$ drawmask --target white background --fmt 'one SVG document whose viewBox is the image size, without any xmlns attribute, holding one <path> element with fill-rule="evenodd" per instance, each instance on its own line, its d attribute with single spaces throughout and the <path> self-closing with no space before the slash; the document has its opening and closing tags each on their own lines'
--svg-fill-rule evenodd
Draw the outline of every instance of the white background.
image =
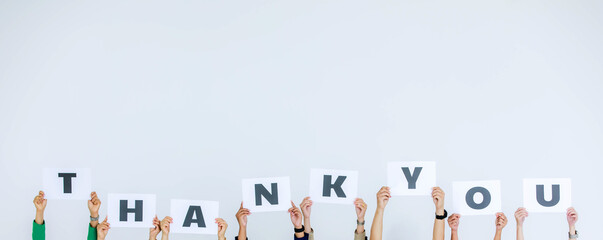
<svg viewBox="0 0 603 240">
<path fill-rule="evenodd" d="M 448 192 L 446 206 L 451 207 L 452 181 L 501 179 L 503 209 L 510 221 L 503 234 L 503 239 L 514 239 L 513 211 L 522 204 L 522 178 L 572 178 L 574 205 L 581 214 L 577 227 L 583 239 L 596 239 L 600 232 L 603 190 L 598 186 L 603 156 L 603 15 L 603 0 L 569 1 L 544 0 L 374 1 L 96 1 L 92 2 L 7 0 L 0 2 L 0 160 L 1 224 L 5 239 L 29 239 L 34 216 L 33 197 L 42 186 L 41 175 L 43 167 L 92 167 L 93 186 L 103 201 L 101 216 L 105 216 L 107 192 L 156 193 L 159 216 L 169 215 L 170 198 L 220 200 L 220 213 L 229 222 L 228 239 L 238 232 L 234 215 L 240 204 L 242 177 L 291 176 L 292 196 L 298 204 L 307 193 L 310 168 L 359 170 L 359 194 L 369 203 L 368 224 L 372 221 L 377 189 L 386 183 L 387 161 L 437 161 L 438 183 Z M 431 237 L 434 207 L 429 197 L 394 198 L 387 207 L 384 230 L 385 239 L 427 239 Z M 82 239 L 86 236 L 88 216 L 86 202 L 49 200 L 46 215 L 47 239 Z M 315 203 L 312 222 L 318 239 L 352 238 L 356 219 L 352 206 Z M 252 214 L 249 220 L 249 236 L 254 239 L 291 239 L 292 227 L 286 212 Z M 565 215 L 531 213 L 525 224 L 526 239 L 565 239 L 568 233 Z M 493 238 L 494 216 L 461 217 L 460 236 L 468 240 Z M 146 238 L 149 230 L 113 228 L 109 234 L 110 239 Z M 215 239 L 215 236 L 177 236 L 173 239 Z"/>
</svg>

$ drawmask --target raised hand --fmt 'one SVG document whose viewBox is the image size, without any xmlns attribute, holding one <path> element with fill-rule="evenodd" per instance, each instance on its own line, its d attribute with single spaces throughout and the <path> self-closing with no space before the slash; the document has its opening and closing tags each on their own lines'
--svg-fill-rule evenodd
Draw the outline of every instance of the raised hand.
<svg viewBox="0 0 603 240">
<path fill-rule="evenodd" d="M 311 198 L 309 197 L 307 197 L 303 199 L 303 200 L 300 204 L 300 208 L 305 219 L 306 218 L 310 218 L 311 212 L 311 208 L 313 204 L 313 201 L 309 199 Z"/>
<path fill-rule="evenodd" d="M 221 240 L 226 240 L 225 233 L 227 229 L 228 225 L 224 219 L 220 218 L 216 218 L 215 221 L 216 224 L 218 224 L 218 239 Z"/>
<path fill-rule="evenodd" d="M 288 209 L 288 211 L 290 214 L 291 221 L 295 228 L 298 229 L 302 228 L 302 214 L 299 208 L 297 208 L 293 202 L 292 200 L 291 203 L 292 207 Z"/>
<path fill-rule="evenodd" d="M 364 219 L 367 208 L 367 204 L 360 198 L 356 198 L 354 202 L 356 212 L 358 221 L 360 222 L 364 222 L 365 221 Z"/>
<path fill-rule="evenodd" d="M 522 226 L 526 218 L 527 216 L 528 218 L 528 211 L 524 208 L 522 207 L 517 209 L 514 215 L 516 220 L 516 222 L 518 226 Z"/>
<path fill-rule="evenodd" d="M 110 228 L 110 224 L 107 221 L 107 217 L 106 217 L 103 222 L 100 223 L 97 228 L 97 239 L 100 240 L 104 240 Z"/>
<path fill-rule="evenodd" d="M 571 207 L 567 209 L 566 218 L 567 216 L 568 225 L 571 227 L 575 227 L 575 225 L 578 220 L 578 214 L 576 210 L 572 207 Z"/>
<path fill-rule="evenodd" d="M 506 226 L 507 222 L 507 218 L 504 213 L 500 212 L 496 213 L 496 221 L 495 219 L 496 228 L 497 230 L 501 230 Z"/>
<path fill-rule="evenodd" d="M 249 210 L 249 209 L 243 207 L 243 203 L 242 201 L 239 209 L 235 216 L 240 226 L 245 227 L 247 226 L 247 222 L 248 220 L 247 216 L 251 214 L 251 213 Z"/>
<path fill-rule="evenodd" d="M 391 197 L 390 187 L 384 186 L 378 191 L 377 196 L 377 208 L 380 209 L 384 209 L 388 202 Z"/>
<path fill-rule="evenodd" d="M 88 206 L 90 214 L 90 217 L 94 218 L 98 218 L 99 216 L 99 211 L 101 204 L 101 202 L 99 198 L 98 197 L 96 192 L 92 192 L 90 196 L 90 198 L 92 199 L 88 200 Z M 98 223 L 98 221 L 91 221 L 90 224 L 93 228 L 97 227 Z"/>
<path fill-rule="evenodd" d="M 170 224 L 173 223 L 173 219 L 171 217 L 167 216 L 160 222 L 160 227 L 162 234 L 162 240 L 167 240 L 169 235 L 170 229 Z"/>
<path fill-rule="evenodd" d="M 33 202 L 37 211 L 44 211 L 47 204 L 47 199 L 43 198 L 45 197 L 45 193 L 43 191 L 39 191 L 39 194 L 34 198 Z"/>
<path fill-rule="evenodd" d="M 439 215 L 444 215 L 444 210 L 445 194 L 443 190 L 439 187 L 436 187 L 432 188 L 432 199 L 435 205 L 436 209 L 436 214 Z"/>
<path fill-rule="evenodd" d="M 34 198 L 33 202 L 36 209 L 36 213 L 35 222 L 40 225 L 44 223 L 44 212 L 47 205 L 47 199 L 43 198 L 45 197 L 45 193 L 43 191 L 39 191 L 39 194 Z"/>
<path fill-rule="evenodd" d="M 456 213 L 454 213 L 448 217 L 448 224 L 451 229 L 451 231 L 457 231 L 459 226 L 460 220 L 461 215 Z"/>
<path fill-rule="evenodd" d="M 156 215 L 153 220 L 153 228 L 150 228 L 149 233 L 149 240 L 156 240 L 158 234 L 161 232 L 160 221 Z"/>
<path fill-rule="evenodd" d="M 240 207 L 235 216 L 236 216 L 239 226 L 238 240 L 239 239 L 247 239 L 246 230 L 246 229 L 248 218 L 247 216 L 251 214 L 251 213 L 248 209 L 243 207 L 243 203 L 242 201 Z"/>
</svg>

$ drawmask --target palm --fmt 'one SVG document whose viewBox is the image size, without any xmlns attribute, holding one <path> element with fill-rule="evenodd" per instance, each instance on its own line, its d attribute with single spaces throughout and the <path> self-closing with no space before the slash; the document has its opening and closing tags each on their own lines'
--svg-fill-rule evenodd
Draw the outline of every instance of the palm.
<svg viewBox="0 0 603 240">
<path fill-rule="evenodd" d="M 303 214 L 305 217 L 309 217 L 311 214 L 311 208 L 310 206 L 306 206 L 304 209 Z"/>
<path fill-rule="evenodd" d="M 98 211 L 100 207 L 100 204 L 95 204 L 91 202 L 93 201 L 89 200 L 88 203 L 88 207 L 91 211 L 95 212 L 99 212 Z"/>
</svg>

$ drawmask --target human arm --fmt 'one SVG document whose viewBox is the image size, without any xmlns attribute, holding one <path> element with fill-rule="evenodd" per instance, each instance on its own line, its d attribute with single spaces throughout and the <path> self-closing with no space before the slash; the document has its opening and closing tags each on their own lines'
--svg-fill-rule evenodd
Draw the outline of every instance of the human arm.
<svg viewBox="0 0 603 240">
<path fill-rule="evenodd" d="M 515 217 L 517 226 L 516 227 L 516 240 L 524 240 L 523 228 L 523 224 L 525 220 L 526 217 L 528 217 L 528 213 L 526 209 L 522 207 L 517 209 L 514 215 Z"/>
<path fill-rule="evenodd" d="M 150 228 L 149 231 L 149 240 L 155 240 L 157 239 L 157 235 L 161 232 L 161 228 L 160 223 L 161 223 L 157 216 L 155 216 L 153 220 L 153 228 Z"/>
<path fill-rule="evenodd" d="M 311 208 L 313 204 L 313 201 L 309 199 L 311 198 L 306 196 L 300 204 L 300 208 L 302 212 L 303 216 L 303 219 L 305 230 L 303 231 L 309 234 L 310 234 L 312 230 L 310 218 L 311 214 Z"/>
<path fill-rule="evenodd" d="M 507 223 L 507 219 L 504 213 L 500 212 L 498 213 L 496 213 L 496 221 L 495 219 L 496 230 L 494 240 L 501 240 L 502 231 L 504 227 L 505 227 Z"/>
<path fill-rule="evenodd" d="M 107 221 L 107 217 L 106 217 L 103 222 L 99 223 L 97 227 L 97 239 L 100 240 L 104 240 L 107 235 L 110 228 L 110 225 Z"/>
<path fill-rule="evenodd" d="M 225 233 L 227 229 L 228 225 L 224 219 L 220 218 L 216 218 L 215 221 L 215 222 L 218 226 L 218 240 L 226 240 Z"/>
<path fill-rule="evenodd" d="M 571 207 L 567 209 L 567 211 L 566 215 L 567 219 L 569 228 L 569 234 L 570 236 L 574 235 L 577 235 L 577 232 L 575 226 L 575 225 L 578 220 L 578 214 L 576 210 L 572 207 Z M 576 237 L 572 239 L 578 239 L 578 237 L 576 236 Z M 569 238 L 570 240 L 573 238 Z"/>
<path fill-rule="evenodd" d="M 173 220 L 171 217 L 167 216 L 160 222 L 160 227 L 162 235 L 162 240 L 167 240 L 169 239 L 170 225 L 173 221 Z"/>
<path fill-rule="evenodd" d="M 456 213 L 455 213 L 448 217 L 448 224 L 451 230 L 451 240 L 458 240 L 458 228 L 460 221 L 460 219 L 461 215 Z"/>
<path fill-rule="evenodd" d="M 291 221 L 293 225 L 295 230 L 301 229 L 303 228 L 302 221 L 302 214 L 299 208 L 298 209 L 292 201 L 291 202 L 292 207 L 287 211 L 289 212 Z M 296 232 L 294 233 L 295 239 L 303 239 L 308 234 L 303 231 L 301 232 Z"/>
<path fill-rule="evenodd" d="M 377 206 L 371 227 L 370 240 L 382 240 L 384 210 L 388 202 L 391 197 L 390 188 L 385 186 L 378 191 L 377 196 Z"/>
<path fill-rule="evenodd" d="M 439 216 L 445 215 L 444 202 L 445 198 L 445 194 L 443 190 L 439 187 L 434 187 L 432 190 L 432 199 L 436 208 L 436 215 Z M 437 217 L 434 221 L 433 234 L 433 240 L 444 240 L 445 227 L 445 223 L 444 219 L 437 219 Z"/>
<path fill-rule="evenodd" d="M 252 213 L 248 209 L 243 207 L 243 203 L 242 201 L 240 207 L 235 216 L 236 216 L 239 226 L 239 230 L 237 238 L 241 240 L 246 240 L 247 238 L 246 231 L 247 227 L 248 217 L 246 217 Z"/>
</svg>

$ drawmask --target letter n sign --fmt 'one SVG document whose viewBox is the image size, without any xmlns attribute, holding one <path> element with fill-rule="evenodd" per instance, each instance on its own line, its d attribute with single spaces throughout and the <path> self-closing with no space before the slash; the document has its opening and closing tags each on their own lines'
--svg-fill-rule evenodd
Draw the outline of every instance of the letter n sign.
<svg viewBox="0 0 603 240">
<path fill-rule="evenodd" d="M 560 178 L 556 179 L 523 179 L 524 207 L 530 212 L 566 212 L 566 209 L 571 206 L 571 179 L 567 178 Z"/>
<path fill-rule="evenodd" d="M 358 171 L 337 170 L 319 169 L 312 169 L 310 176 L 310 193 L 309 195 L 313 201 L 318 202 L 345 204 L 352 204 L 356 198 L 358 193 Z"/>
<path fill-rule="evenodd" d="M 217 234 L 217 225 L 214 220 L 219 217 L 219 202 L 215 201 L 184 200 L 173 199 L 171 201 L 171 217 L 173 218 L 173 222 L 170 227 L 171 232 L 178 233 L 205 234 L 210 234 L 214 235 Z"/>
<path fill-rule="evenodd" d="M 43 174 L 43 189 L 45 192 L 47 199 L 63 199 L 82 200 L 90 198 L 91 188 L 91 170 L 88 168 L 77 168 L 73 169 L 57 168 L 45 168 Z"/>
<path fill-rule="evenodd" d="M 389 162 L 387 171 L 388 175 L 388 185 L 391 189 L 392 195 L 424 195 L 431 196 L 432 189 L 436 184 L 436 163 L 432 161 L 415 161 L 413 162 Z"/>
<path fill-rule="evenodd" d="M 270 178 L 242 179 L 242 191 L 244 207 L 249 209 L 252 212 L 283 211 L 287 211 L 291 206 L 291 202 L 290 181 L 289 177 L 274 177 Z"/>
</svg>

